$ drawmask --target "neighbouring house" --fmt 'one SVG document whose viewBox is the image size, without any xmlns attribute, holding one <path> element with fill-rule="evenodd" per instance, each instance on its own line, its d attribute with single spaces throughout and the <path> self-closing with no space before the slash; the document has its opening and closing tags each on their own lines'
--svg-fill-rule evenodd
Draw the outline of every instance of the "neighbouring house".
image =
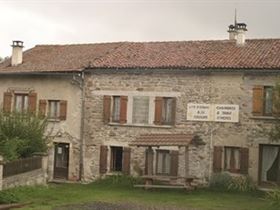
<svg viewBox="0 0 280 210">
<path fill-rule="evenodd" d="M 21 60 L 22 42 L 14 42 L 12 59 L 0 64 L 0 90 L 4 96 L 1 100 L 5 111 L 27 109 L 43 113 L 50 118 L 49 132 L 53 135 L 53 141 L 50 145 L 49 166 L 49 180 L 59 178 L 89 181 L 105 175 L 118 173 L 177 178 L 193 177 L 199 184 L 206 184 L 213 172 L 227 171 L 231 173 L 250 175 L 257 183 L 280 183 L 280 141 L 271 141 L 263 129 L 270 129 L 275 121 L 273 114 L 273 87 L 280 78 L 280 39 L 245 39 L 246 25 L 239 23 L 229 26 L 229 40 L 200 41 L 148 42 L 130 42 L 70 45 L 39 45 L 24 52 Z"/>
</svg>

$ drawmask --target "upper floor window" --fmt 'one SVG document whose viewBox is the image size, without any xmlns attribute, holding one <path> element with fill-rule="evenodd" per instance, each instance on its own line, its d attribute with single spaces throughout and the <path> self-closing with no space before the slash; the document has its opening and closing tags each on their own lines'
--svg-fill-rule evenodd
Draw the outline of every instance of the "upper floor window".
<svg viewBox="0 0 280 210">
<path fill-rule="evenodd" d="M 14 107 L 15 111 L 20 112 L 26 112 L 28 109 L 28 94 L 15 94 L 14 97 L 15 101 L 14 99 Z"/>
<path fill-rule="evenodd" d="M 51 119 L 59 119 L 60 115 L 60 101 L 58 100 L 49 100 L 48 103 L 48 118 Z"/>
<path fill-rule="evenodd" d="M 103 107 L 104 122 L 106 123 L 110 122 L 123 124 L 144 125 L 175 125 L 176 102 L 176 98 L 172 97 L 163 97 L 141 96 L 104 96 Z"/>
<path fill-rule="evenodd" d="M 270 116 L 272 115 L 274 110 L 273 103 L 273 87 L 271 86 L 255 86 L 253 89 L 253 115 L 258 116 Z"/>
</svg>

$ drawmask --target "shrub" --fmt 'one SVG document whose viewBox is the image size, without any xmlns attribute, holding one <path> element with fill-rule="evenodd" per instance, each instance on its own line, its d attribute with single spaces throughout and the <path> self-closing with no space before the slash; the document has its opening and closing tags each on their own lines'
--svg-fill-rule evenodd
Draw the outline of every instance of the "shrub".
<svg viewBox="0 0 280 210">
<path fill-rule="evenodd" d="M 210 188 L 216 190 L 226 190 L 224 191 L 228 190 L 228 186 L 231 182 L 232 178 L 230 175 L 231 174 L 225 173 L 215 173 L 217 174 L 213 174 L 210 180 Z"/>
<path fill-rule="evenodd" d="M 6 204 L 15 203 L 19 202 L 19 198 L 13 193 L 7 190 L 8 191 L 1 191 L 0 194 L 0 204 Z"/>
<path fill-rule="evenodd" d="M 115 175 L 107 176 L 104 178 L 102 178 L 94 182 L 94 184 L 101 185 L 107 187 L 105 186 L 114 187 L 123 187 L 127 188 L 129 187 L 133 187 L 133 185 L 142 183 L 142 179 L 140 178 L 130 176 L 119 174 Z"/>
<path fill-rule="evenodd" d="M 24 158 L 32 156 L 35 152 L 45 152 L 47 148 L 46 139 L 44 135 L 45 130 L 46 126 L 46 120 L 38 117 L 34 115 L 26 113 L 20 113 L 14 112 L 12 113 L 0 113 L 0 152 L 3 156 L 6 161 L 14 160 L 20 158 Z"/>
<path fill-rule="evenodd" d="M 234 178 L 233 176 L 228 186 L 228 190 L 230 191 L 247 192 L 251 192 L 256 190 L 257 189 L 256 185 L 255 185 L 250 177 L 246 176 L 235 176 Z"/>
<path fill-rule="evenodd" d="M 266 191 L 265 199 L 270 202 L 272 209 L 280 209 L 280 188 L 277 188 L 271 191 L 267 192 Z"/>
</svg>

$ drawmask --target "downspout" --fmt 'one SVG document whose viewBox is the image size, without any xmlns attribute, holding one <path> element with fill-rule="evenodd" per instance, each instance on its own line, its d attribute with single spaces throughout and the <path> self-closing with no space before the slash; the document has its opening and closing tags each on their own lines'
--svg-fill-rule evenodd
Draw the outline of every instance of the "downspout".
<svg viewBox="0 0 280 210">
<path fill-rule="evenodd" d="M 84 115 L 85 97 L 85 74 L 83 70 L 78 76 L 78 79 L 74 74 L 73 77 L 73 83 L 77 84 L 79 87 L 81 91 L 81 113 L 80 130 L 80 153 L 79 172 L 79 181 L 82 181 L 84 176 L 84 155 Z"/>
</svg>

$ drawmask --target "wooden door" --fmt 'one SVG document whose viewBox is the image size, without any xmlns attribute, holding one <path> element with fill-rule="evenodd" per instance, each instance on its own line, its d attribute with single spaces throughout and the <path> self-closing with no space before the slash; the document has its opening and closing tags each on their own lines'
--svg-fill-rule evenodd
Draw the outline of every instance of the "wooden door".
<svg viewBox="0 0 280 210">
<path fill-rule="evenodd" d="M 68 179 L 69 161 L 69 144 L 65 143 L 57 143 L 55 144 L 54 163 L 54 179 Z"/>
</svg>

